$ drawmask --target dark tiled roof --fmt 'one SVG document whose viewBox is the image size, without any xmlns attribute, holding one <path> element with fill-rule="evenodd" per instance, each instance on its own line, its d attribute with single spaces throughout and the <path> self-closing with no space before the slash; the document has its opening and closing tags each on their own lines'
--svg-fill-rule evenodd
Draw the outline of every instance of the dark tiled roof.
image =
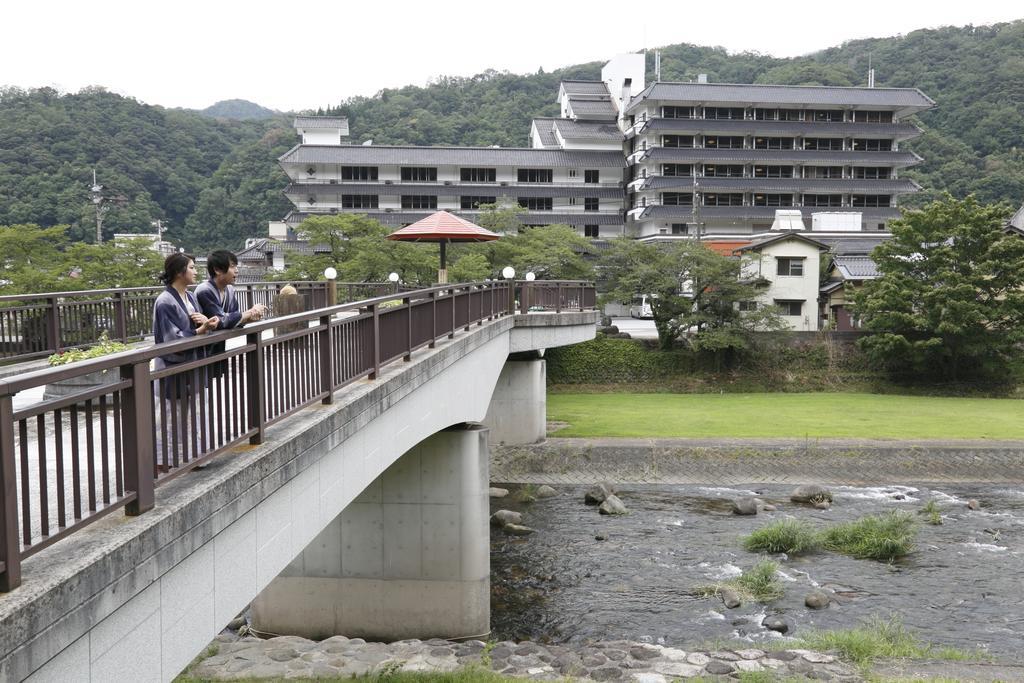
<svg viewBox="0 0 1024 683">
<path fill-rule="evenodd" d="M 296 128 L 309 129 L 343 129 L 347 135 L 348 127 L 348 122 L 347 117 L 307 116 L 296 116 L 293 125 Z"/>
<path fill-rule="evenodd" d="M 754 162 L 777 163 L 786 162 L 828 164 L 842 164 L 847 163 L 860 165 L 905 166 L 919 163 L 923 159 L 912 152 L 873 152 L 851 151 L 725 149 L 693 148 L 674 148 L 656 147 L 648 150 L 641 160 L 672 162 Z"/>
<path fill-rule="evenodd" d="M 602 213 L 598 214 L 582 212 L 574 213 L 561 213 L 537 211 L 521 214 L 519 218 L 523 224 L 549 224 L 564 223 L 572 225 L 623 225 L 623 220 L 621 214 Z M 392 212 L 377 210 L 346 210 L 338 213 L 362 214 L 390 226 L 397 226 L 412 223 L 430 215 L 433 211 L 405 211 L 397 209 Z M 285 219 L 291 224 L 296 225 L 306 218 L 316 215 L 331 215 L 326 213 L 292 212 Z M 472 221 L 478 215 L 477 211 L 452 211 L 452 213 Z M 282 245 L 293 244 L 289 242 L 275 242 Z"/>
<path fill-rule="evenodd" d="M 313 163 L 367 165 L 458 166 L 500 166 L 541 168 L 550 167 L 623 168 L 626 161 L 620 152 L 608 151 L 486 147 L 442 147 L 357 145 L 299 145 L 283 155 L 279 161 L 284 164 L 293 163 L 300 164 Z"/>
<path fill-rule="evenodd" d="M 865 256 L 870 254 L 877 245 L 891 238 L 888 233 L 882 233 L 870 234 L 858 233 L 847 235 L 820 235 L 815 237 L 830 246 L 832 252 L 838 255 L 854 256 L 858 255 Z"/>
<path fill-rule="evenodd" d="M 639 132 L 674 132 L 681 133 L 692 132 L 699 133 L 716 132 L 726 134 L 747 134 L 763 136 L 819 136 L 824 137 L 832 135 L 875 137 L 882 138 L 908 138 L 917 136 L 923 131 L 912 123 L 895 123 L 889 124 L 845 122 L 821 122 L 689 119 L 653 118 L 646 122 Z"/>
<path fill-rule="evenodd" d="M 812 213 L 827 212 L 831 209 L 823 207 L 763 207 L 741 206 L 729 207 L 701 206 L 699 212 L 702 221 L 714 218 L 762 220 L 768 222 L 774 220 L 776 209 L 800 210 L 805 220 L 809 221 Z M 691 218 L 693 214 L 690 206 L 647 206 L 638 220 L 646 220 L 664 218 Z M 899 217 L 900 213 L 897 208 L 854 209 L 845 207 L 837 210 L 862 213 L 862 217 L 867 220 L 884 220 Z"/>
<path fill-rule="evenodd" d="M 915 88 L 878 88 L 856 87 L 764 85 L 745 84 L 656 82 L 632 99 L 626 109 L 627 113 L 645 100 L 723 103 L 744 105 L 753 104 L 860 107 L 925 109 L 934 106 L 935 102 Z"/>
<path fill-rule="evenodd" d="M 909 179 L 876 180 L 840 179 L 732 178 L 700 177 L 696 179 L 701 191 L 754 190 L 764 192 L 854 192 L 891 194 L 917 192 L 921 188 Z M 682 177 L 651 176 L 643 183 L 641 190 L 659 190 L 676 189 L 685 191 L 693 189 L 693 177 Z"/>
<path fill-rule="evenodd" d="M 553 121 L 556 119 L 548 118 L 535 118 L 532 123 L 536 128 L 542 144 L 544 148 L 559 148 L 560 145 L 555 135 Z"/>
<path fill-rule="evenodd" d="M 739 248 L 737 251 L 759 251 L 766 246 L 779 242 L 789 240 L 795 240 L 804 242 L 818 248 L 820 251 L 826 251 L 830 248 L 825 244 L 815 239 L 802 234 L 798 232 L 789 231 L 785 232 L 780 232 L 768 234 L 757 238 L 747 245 Z"/>
<path fill-rule="evenodd" d="M 839 270 L 845 280 L 853 280 L 874 279 L 881 275 L 875 262 L 868 256 L 836 256 L 833 261 L 834 264 Z"/>
<path fill-rule="evenodd" d="M 614 120 L 618 118 L 617 112 L 611 103 L 610 99 L 597 101 L 569 98 L 569 107 L 573 116 L 580 119 L 605 121 Z"/>
<path fill-rule="evenodd" d="M 563 119 L 555 119 L 554 124 L 563 138 L 568 139 L 593 139 L 613 141 L 620 141 L 624 140 L 624 135 L 617 125 L 609 123 Z"/>
<path fill-rule="evenodd" d="M 561 88 L 570 96 L 577 95 L 602 95 L 607 97 L 609 93 L 605 83 L 597 81 L 563 80 L 560 84 Z"/>
<path fill-rule="evenodd" d="M 543 184 L 518 185 L 453 183 L 451 185 L 399 183 L 385 185 L 381 183 L 353 183 L 327 184 L 293 183 L 286 188 L 285 194 L 300 196 L 339 197 L 343 194 L 369 194 L 381 196 L 420 195 L 435 196 L 556 197 L 593 197 L 622 199 L 623 191 L 620 187 L 597 186 L 580 183 L 571 185 Z"/>
<path fill-rule="evenodd" d="M 1024 205 L 1022 205 L 1010 220 L 1009 223 L 1012 226 L 1019 229 L 1024 229 Z"/>
</svg>

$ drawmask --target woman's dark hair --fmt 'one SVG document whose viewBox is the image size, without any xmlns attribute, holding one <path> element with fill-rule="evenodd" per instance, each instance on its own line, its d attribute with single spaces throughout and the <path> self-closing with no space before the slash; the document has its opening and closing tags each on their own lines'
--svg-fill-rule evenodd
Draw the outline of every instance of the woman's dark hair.
<svg viewBox="0 0 1024 683">
<path fill-rule="evenodd" d="M 178 252 L 167 256 L 164 263 L 164 270 L 159 279 L 165 285 L 170 286 L 178 276 L 186 271 L 188 264 L 194 260 L 192 255 Z"/>
</svg>

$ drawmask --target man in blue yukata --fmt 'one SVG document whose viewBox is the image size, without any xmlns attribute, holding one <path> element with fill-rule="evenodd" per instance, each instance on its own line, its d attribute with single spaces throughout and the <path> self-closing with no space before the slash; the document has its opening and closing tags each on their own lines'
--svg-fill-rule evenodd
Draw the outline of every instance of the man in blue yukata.
<svg viewBox="0 0 1024 683">
<path fill-rule="evenodd" d="M 228 250 L 216 250 L 209 255 L 207 263 L 209 279 L 197 287 L 195 294 L 203 313 L 208 317 L 217 317 L 219 321 L 219 329 L 233 329 L 254 321 L 259 321 L 266 315 L 267 309 L 263 304 L 256 304 L 242 313 L 233 286 L 238 274 L 237 257 Z M 225 347 L 224 342 L 219 342 L 210 346 L 208 353 L 212 355 L 223 352 Z"/>
</svg>

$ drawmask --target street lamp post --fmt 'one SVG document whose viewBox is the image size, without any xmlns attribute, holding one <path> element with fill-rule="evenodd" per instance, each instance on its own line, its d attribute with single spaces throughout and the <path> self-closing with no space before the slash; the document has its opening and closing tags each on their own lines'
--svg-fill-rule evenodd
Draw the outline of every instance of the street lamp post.
<svg viewBox="0 0 1024 683">
<path fill-rule="evenodd" d="M 329 307 L 337 305 L 337 286 L 336 279 L 338 274 L 336 269 L 333 267 L 327 267 L 324 271 L 324 275 L 327 280 L 327 304 Z"/>
<path fill-rule="evenodd" d="M 502 271 L 502 276 L 508 281 L 509 293 L 509 303 L 508 310 L 509 314 L 514 314 L 515 310 L 515 284 L 513 279 L 515 276 L 515 269 L 511 266 L 506 266 Z"/>
<path fill-rule="evenodd" d="M 392 283 L 393 287 L 393 292 L 397 293 L 399 288 L 400 276 L 395 272 L 391 272 L 388 277 L 388 280 Z"/>
</svg>

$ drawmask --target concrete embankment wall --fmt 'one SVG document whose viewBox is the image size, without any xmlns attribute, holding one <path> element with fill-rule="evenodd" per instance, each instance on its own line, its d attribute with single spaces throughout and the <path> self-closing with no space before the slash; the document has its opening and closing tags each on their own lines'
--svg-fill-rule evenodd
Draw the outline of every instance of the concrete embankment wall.
<svg viewBox="0 0 1024 683">
<path fill-rule="evenodd" d="M 807 440 L 771 439 L 549 439 L 541 444 L 492 447 L 491 477 L 493 482 L 586 484 L 602 480 L 614 482 L 684 484 L 792 483 L 881 484 L 946 482 L 982 482 L 1019 484 L 1024 478 L 1024 442 L 938 441 L 900 441 L 829 439 Z"/>
</svg>

